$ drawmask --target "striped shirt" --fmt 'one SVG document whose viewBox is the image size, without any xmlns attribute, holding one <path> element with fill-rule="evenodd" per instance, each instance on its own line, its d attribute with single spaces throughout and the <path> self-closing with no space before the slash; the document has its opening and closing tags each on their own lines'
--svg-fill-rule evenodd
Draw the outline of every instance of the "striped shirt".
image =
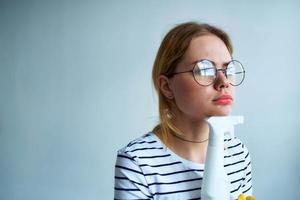
<svg viewBox="0 0 300 200">
<path fill-rule="evenodd" d="M 164 145 L 160 139 L 153 133 L 148 133 L 132 141 L 125 147 L 118 151 L 115 169 L 115 178 L 114 199 L 132 199 L 166 200 L 173 199 L 171 200 L 201 199 L 201 188 L 204 169 L 204 164 L 199 164 L 185 159 L 177 155 Z M 224 166 L 229 179 L 232 199 L 237 199 L 238 195 L 242 193 L 246 195 L 252 195 L 251 168 L 251 160 L 248 150 L 240 140 L 236 138 L 224 138 L 225 147 L 224 154 Z"/>
</svg>

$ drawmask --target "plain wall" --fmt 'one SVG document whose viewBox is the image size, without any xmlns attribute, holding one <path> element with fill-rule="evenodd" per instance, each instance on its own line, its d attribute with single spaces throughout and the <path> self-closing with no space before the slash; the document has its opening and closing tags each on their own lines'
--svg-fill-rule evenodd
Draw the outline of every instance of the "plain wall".
<svg viewBox="0 0 300 200">
<path fill-rule="evenodd" d="M 300 118 L 299 110 L 300 94 L 299 86 L 300 24 L 300 1 L 213 1 L 156 0 L 116 1 L 67 0 L 55 1 L 7 1 L 0 2 L 0 200 L 18 200 L 113 199 L 113 191 L 114 165 L 117 151 L 131 140 L 151 130 L 158 120 L 157 98 L 151 82 L 151 69 L 159 45 L 166 32 L 176 24 L 190 20 L 211 23 L 224 29 L 231 36 L 234 46 L 234 57 L 242 62 L 246 69 L 246 79 L 242 86 L 237 88 L 237 98 L 233 114 L 245 115 L 245 123 L 237 128 L 236 135 L 245 142 L 251 153 L 252 158 L 254 195 L 260 200 L 273 199 L 273 200 L 294 199 L 300 196 L 299 184 L 300 174 L 299 140 Z"/>
</svg>

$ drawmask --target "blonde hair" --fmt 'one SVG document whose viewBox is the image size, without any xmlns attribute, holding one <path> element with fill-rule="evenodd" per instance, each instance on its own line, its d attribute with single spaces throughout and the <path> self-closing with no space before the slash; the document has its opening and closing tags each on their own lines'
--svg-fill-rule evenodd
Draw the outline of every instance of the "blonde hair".
<svg viewBox="0 0 300 200">
<path fill-rule="evenodd" d="M 157 53 L 155 61 L 153 66 L 152 73 L 152 79 L 153 83 L 158 95 L 159 107 L 159 124 L 154 127 L 153 132 L 161 134 L 164 143 L 167 144 L 168 142 L 168 136 L 171 131 L 178 133 L 179 131 L 176 127 L 171 120 L 174 116 L 171 110 L 172 106 L 176 106 L 175 102 L 166 98 L 160 90 L 158 80 L 160 75 L 165 75 L 173 72 L 177 65 L 181 60 L 187 50 L 192 39 L 199 36 L 212 34 L 216 36 L 222 40 L 226 46 L 230 54 L 232 55 L 233 49 L 229 36 L 222 30 L 214 26 L 205 23 L 201 24 L 194 22 L 187 22 L 176 26 L 167 33 L 162 42 Z"/>
</svg>

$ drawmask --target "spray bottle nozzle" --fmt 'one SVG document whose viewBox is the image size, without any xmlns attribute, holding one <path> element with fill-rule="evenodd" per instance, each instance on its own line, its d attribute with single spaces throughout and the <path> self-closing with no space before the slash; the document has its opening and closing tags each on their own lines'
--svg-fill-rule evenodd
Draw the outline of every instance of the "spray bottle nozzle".
<svg viewBox="0 0 300 200">
<path fill-rule="evenodd" d="M 234 136 L 234 126 L 238 124 L 242 124 L 244 121 L 244 117 L 242 116 L 226 116 L 224 117 L 210 117 L 207 121 L 210 127 L 210 132 L 214 134 L 218 133 L 222 133 L 229 134 L 232 139 Z M 212 136 L 213 138 L 213 135 Z"/>
</svg>

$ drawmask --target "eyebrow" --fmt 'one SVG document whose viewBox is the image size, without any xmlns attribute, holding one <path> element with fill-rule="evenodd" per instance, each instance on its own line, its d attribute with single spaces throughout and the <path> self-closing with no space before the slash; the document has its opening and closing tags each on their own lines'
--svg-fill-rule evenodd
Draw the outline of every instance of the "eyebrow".
<svg viewBox="0 0 300 200">
<path fill-rule="evenodd" d="M 204 59 L 197 60 L 192 63 L 191 65 L 194 65 L 198 62 L 205 60 L 207 60 L 213 63 L 215 67 L 216 66 L 217 66 L 215 62 L 212 60 L 204 58 Z M 231 60 L 227 62 L 223 62 L 222 65 L 222 67 L 227 67 L 229 63 L 233 61 L 233 59 L 231 59 Z"/>
</svg>

